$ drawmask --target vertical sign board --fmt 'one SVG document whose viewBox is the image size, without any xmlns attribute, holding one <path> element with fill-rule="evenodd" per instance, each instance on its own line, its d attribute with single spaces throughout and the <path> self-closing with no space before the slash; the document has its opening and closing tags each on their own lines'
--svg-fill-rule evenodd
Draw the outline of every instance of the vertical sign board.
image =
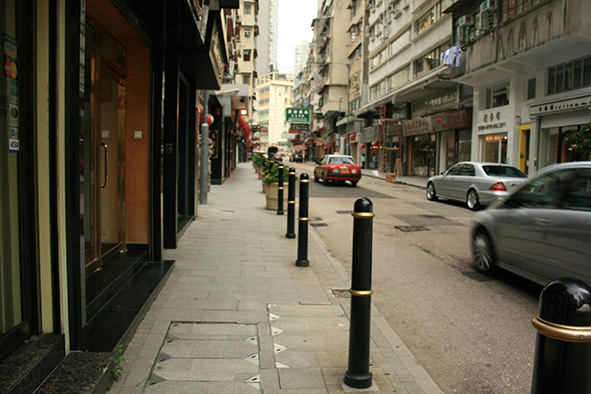
<svg viewBox="0 0 591 394">
<path fill-rule="evenodd" d="M 18 46 L 16 40 L 5 34 L 3 34 L 3 70 L 4 74 L 8 79 L 9 102 L 8 107 L 9 125 L 10 129 L 9 140 L 9 152 L 18 152 L 20 148 L 18 128 L 19 124 L 19 100 L 18 83 L 17 79 L 18 75 Z"/>
</svg>

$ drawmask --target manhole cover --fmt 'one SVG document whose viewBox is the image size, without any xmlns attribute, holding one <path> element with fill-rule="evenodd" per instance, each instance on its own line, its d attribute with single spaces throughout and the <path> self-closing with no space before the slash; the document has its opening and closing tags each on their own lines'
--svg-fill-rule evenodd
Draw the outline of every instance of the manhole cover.
<svg viewBox="0 0 591 394">
<path fill-rule="evenodd" d="M 429 231 L 426 227 L 422 226 L 395 226 L 395 228 L 403 232 L 412 232 L 425 231 Z"/>
<path fill-rule="evenodd" d="M 329 225 L 325 223 L 324 223 L 310 223 L 310 226 L 315 227 L 325 227 Z"/>
<path fill-rule="evenodd" d="M 350 293 L 349 289 L 336 288 L 332 288 L 331 291 L 336 298 L 350 298 Z"/>
<path fill-rule="evenodd" d="M 337 210 L 336 213 L 339 214 L 350 214 L 354 213 L 354 211 L 348 210 Z"/>
</svg>

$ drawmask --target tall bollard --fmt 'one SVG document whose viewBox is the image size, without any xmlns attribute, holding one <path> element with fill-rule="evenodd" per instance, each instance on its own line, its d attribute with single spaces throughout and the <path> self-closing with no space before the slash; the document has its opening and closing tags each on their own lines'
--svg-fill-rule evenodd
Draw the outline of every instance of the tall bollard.
<svg viewBox="0 0 591 394">
<path fill-rule="evenodd" d="M 372 201 L 367 198 L 360 198 L 355 202 L 353 215 L 354 219 L 353 233 L 352 275 L 350 324 L 348 369 L 345 374 L 344 383 L 350 387 L 357 388 L 369 388 L 372 384 L 372 375 L 369 370 L 370 348 L 370 318 L 371 296 L 373 292 L 371 288 L 372 258 L 372 231 L 374 214 Z"/>
<path fill-rule="evenodd" d="M 284 165 L 280 162 L 278 169 L 278 192 L 277 211 L 277 215 L 284 215 L 283 201 L 284 197 Z"/>
<path fill-rule="evenodd" d="M 540 296 L 538 315 L 531 320 L 538 333 L 537 335 L 532 384 L 532 394 L 550 393 L 587 394 L 591 392 L 591 287 L 582 281 L 571 278 L 564 278 L 552 282 L 545 287 Z"/>
<path fill-rule="evenodd" d="M 296 236 L 294 231 L 295 223 L 295 180 L 296 170 L 292 167 L 290 167 L 288 175 L 288 206 L 287 229 L 286 238 L 292 239 Z"/>
<path fill-rule="evenodd" d="M 298 240 L 298 254 L 296 262 L 296 266 L 303 267 L 309 267 L 308 252 L 308 224 L 309 220 L 308 213 L 309 183 L 309 177 L 307 173 L 303 173 L 300 177 L 299 211 Z"/>
</svg>

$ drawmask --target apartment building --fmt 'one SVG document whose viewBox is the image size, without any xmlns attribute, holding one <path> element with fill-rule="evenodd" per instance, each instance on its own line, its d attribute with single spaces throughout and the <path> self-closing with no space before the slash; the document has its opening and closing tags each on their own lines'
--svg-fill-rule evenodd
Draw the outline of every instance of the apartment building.
<svg viewBox="0 0 591 394">
<path fill-rule="evenodd" d="M 486 0 L 481 2 L 458 1 L 447 11 L 453 15 L 454 44 L 464 47 L 465 66 L 455 74 L 455 80 L 474 88 L 473 134 L 471 143 L 472 159 L 512 164 L 530 174 L 550 164 L 581 159 L 574 154 L 569 138 L 570 134 L 591 120 L 591 7 L 591 3 L 586 1 L 529 0 L 517 2 L 506 0 Z"/>
<path fill-rule="evenodd" d="M 287 138 L 281 135 L 286 135 L 289 131 L 289 124 L 285 122 L 285 109 L 291 106 L 292 92 L 294 81 L 294 75 L 277 72 L 273 72 L 259 77 L 257 87 L 255 88 L 256 102 L 257 109 L 254 113 L 254 123 L 260 127 L 259 143 L 260 149 L 265 150 L 272 145 L 288 146 Z"/>
</svg>

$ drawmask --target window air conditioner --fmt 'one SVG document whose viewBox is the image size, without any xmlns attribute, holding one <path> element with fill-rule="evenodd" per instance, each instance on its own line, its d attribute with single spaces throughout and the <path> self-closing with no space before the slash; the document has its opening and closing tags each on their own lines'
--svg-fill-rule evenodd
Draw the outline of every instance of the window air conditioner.
<svg viewBox="0 0 591 394">
<path fill-rule="evenodd" d="M 474 24 L 474 18 L 473 16 L 463 15 L 465 16 L 461 16 L 458 20 L 458 26 L 461 27 L 472 25 Z"/>
<path fill-rule="evenodd" d="M 480 9 L 481 13 L 486 13 L 495 11 L 497 8 L 497 1 L 495 0 L 485 0 L 480 4 Z"/>
</svg>

